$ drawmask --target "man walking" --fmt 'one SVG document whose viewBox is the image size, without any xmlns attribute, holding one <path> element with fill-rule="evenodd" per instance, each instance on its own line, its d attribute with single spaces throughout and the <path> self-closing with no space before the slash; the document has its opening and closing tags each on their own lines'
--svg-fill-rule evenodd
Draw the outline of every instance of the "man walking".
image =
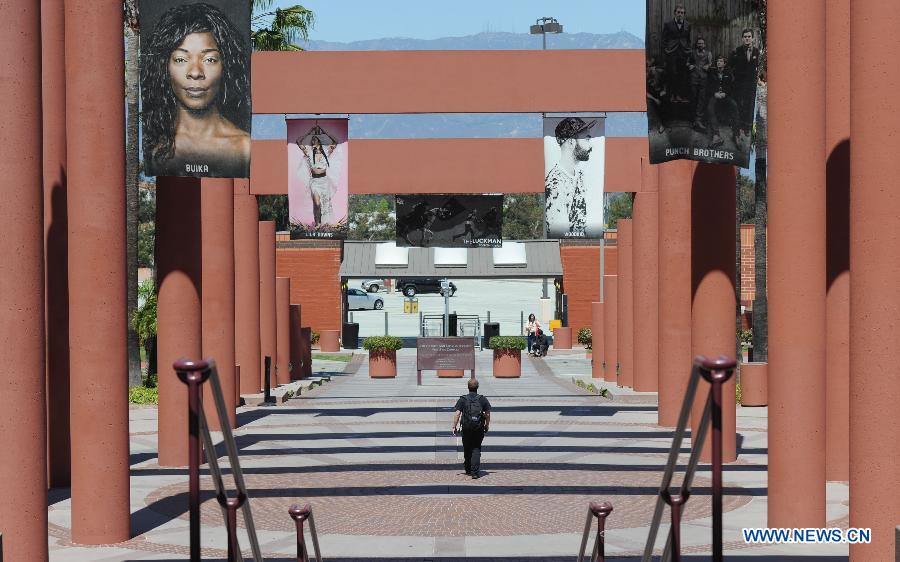
<svg viewBox="0 0 900 562">
<path fill-rule="evenodd" d="M 487 398 L 477 393 L 479 382 L 475 379 L 469 379 L 468 384 L 469 393 L 460 397 L 455 406 L 456 412 L 451 430 L 453 435 L 457 435 L 458 425 L 461 429 L 464 452 L 464 465 L 466 474 L 475 479 L 480 478 L 480 465 L 481 445 L 485 434 L 488 430 L 490 421 L 490 412 L 491 406 Z"/>
</svg>

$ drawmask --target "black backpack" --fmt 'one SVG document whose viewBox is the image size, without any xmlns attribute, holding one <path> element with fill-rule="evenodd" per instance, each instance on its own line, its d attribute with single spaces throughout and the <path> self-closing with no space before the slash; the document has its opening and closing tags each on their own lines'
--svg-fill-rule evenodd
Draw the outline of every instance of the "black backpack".
<svg viewBox="0 0 900 562">
<path fill-rule="evenodd" d="M 472 430 L 479 430 L 483 428 L 484 420 L 484 414 L 481 402 L 480 400 L 481 396 L 476 394 L 473 398 L 472 394 L 464 396 L 465 403 L 461 418 L 461 426 L 463 430 L 471 431 Z"/>
</svg>

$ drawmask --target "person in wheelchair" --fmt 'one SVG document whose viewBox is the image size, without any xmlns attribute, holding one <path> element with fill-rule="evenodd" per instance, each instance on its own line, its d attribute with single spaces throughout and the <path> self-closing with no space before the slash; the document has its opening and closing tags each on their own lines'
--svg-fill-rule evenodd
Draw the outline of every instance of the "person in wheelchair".
<svg viewBox="0 0 900 562">
<path fill-rule="evenodd" d="M 549 345 L 543 330 L 537 329 L 534 339 L 531 351 L 532 355 L 536 357 L 546 356 Z"/>
</svg>

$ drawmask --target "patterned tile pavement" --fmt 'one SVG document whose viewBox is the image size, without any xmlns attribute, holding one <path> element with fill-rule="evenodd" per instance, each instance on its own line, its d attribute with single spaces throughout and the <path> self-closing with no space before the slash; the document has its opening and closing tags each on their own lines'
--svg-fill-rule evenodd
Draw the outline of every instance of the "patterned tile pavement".
<svg viewBox="0 0 900 562">
<path fill-rule="evenodd" d="M 413 351 L 400 351 L 397 379 L 369 379 L 364 353 L 351 364 L 318 361 L 315 369 L 332 373 L 332 381 L 279 407 L 241 409 L 236 434 L 258 534 L 266 560 L 289 560 L 297 540 L 286 507 L 308 501 L 313 507 L 324 557 L 330 561 L 373 560 L 513 560 L 574 561 L 589 500 L 609 500 L 615 508 L 607 523 L 607 555 L 632 560 L 641 554 L 672 432 L 656 426 L 655 395 L 611 387 L 612 399 L 601 398 L 573 385 L 572 378 L 590 378 L 590 364 L 581 353 L 555 354 L 543 360 L 525 359 L 520 379 L 494 379 L 490 374 L 490 352 L 478 354 L 477 370 L 482 389 L 493 405 L 492 425 L 483 448 L 483 477 L 475 482 L 462 473 L 462 443 L 449 433 L 455 399 L 465 392 L 466 379 L 441 379 L 426 371 L 422 386 L 416 386 Z M 159 467 L 156 461 L 156 409 L 132 409 L 132 505 L 135 539 L 118 545 L 82 547 L 69 542 L 70 506 L 66 490 L 54 490 L 50 514 L 51 560 L 183 560 L 187 558 L 186 469 Z M 738 413 L 740 459 L 726 468 L 725 537 L 730 556 L 761 556 L 775 560 L 804 555 L 811 560 L 846 560 L 847 547 L 748 547 L 739 540 L 741 527 L 766 525 L 766 408 L 742 409 Z M 701 467 L 686 511 L 683 532 L 684 553 L 702 557 L 709 552 L 709 473 Z M 204 476 L 203 541 L 205 558 L 224 559 L 225 538 L 221 511 L 213 498 L 211 478 Z M 829 484 L 828 518 L 835 526 L 847 526 L 846 485 Z M 246 555 L 248 543 L 242 521 L 239 536 Z"/>
</svg>

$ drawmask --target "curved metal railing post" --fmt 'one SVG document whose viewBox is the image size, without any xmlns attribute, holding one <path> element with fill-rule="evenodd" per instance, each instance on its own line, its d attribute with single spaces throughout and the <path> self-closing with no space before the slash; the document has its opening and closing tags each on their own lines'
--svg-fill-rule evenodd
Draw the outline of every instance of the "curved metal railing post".
<svg viewBox="0 0 900 562">
<path fill-rule="evenodd" d="M 200 533 L 200 493 L 199 470 L 201 458 L 200 429 L 201 399 L 201 392 L 202 384 L 210 377 L 209 363 L 203 360 L 195 361 L 180 359 L 174 363 L 174 368 L 179 379 L 188 386 L 189 471 L 189 510 L 190 518 L 189 529 L 190 543 L 189 550 L 191 562 L 200 562 L 201 558 Z"/>
<path fill-rule="evenodd" d="M 321 562 L 321 559 L 312 509 L 310 504 L 304 504 L 303 506 L 293 505 L 288 510 L 289 514 L 295 522 L 297 535 L 297 558 L 298 562 L 309 562 L 309 555 L 305 540 L 305 535 L 303 527 L 304 521 L 309 520 L 310 526 L 310 532 L 313 544 L 316 562 Z"/>
<path fill-rule="evenodd" d="M 223 492 L 217 496 L 218 503 L 226 510 L 227 550 L 227 558 L 228 562 L 243 562 L 243 558 L 237 538 L 237 509 L 243 505 L 247 496 L 239 492 L 237 497 L 233 498 L 228 498 Z"/>
<path fill-rule="evenodd" d="M 712 503 L 713 537 L 712 553 L 714 562 L 721 562 L 723 558 L 723 491 L 722 478 L 723 462 L 722 458 L 723 454 L 722 388 L 724 383 L 733 375 L 736 364 L 734 359 L 723 357 L 712 360 L 704 358 L 698 358 L 703 378 L 711 384 L 712 412 L 712 426 L 713 430 L 712 443 Z"/>
<path fill-rule="evenodd" d="M 578 562 L 584 562 L 584 556 L 591 529 L 591 524 L 594 517 L 596 517 L 598 522 L 597 533 L 590 560 L 593 562 L 604 562 L 605 558 L 605 522 L 607 517 L 613 510 L 612 503 L 605 502 L 590 502 L 586 521 L 578 556 Z"/>
</svg>

